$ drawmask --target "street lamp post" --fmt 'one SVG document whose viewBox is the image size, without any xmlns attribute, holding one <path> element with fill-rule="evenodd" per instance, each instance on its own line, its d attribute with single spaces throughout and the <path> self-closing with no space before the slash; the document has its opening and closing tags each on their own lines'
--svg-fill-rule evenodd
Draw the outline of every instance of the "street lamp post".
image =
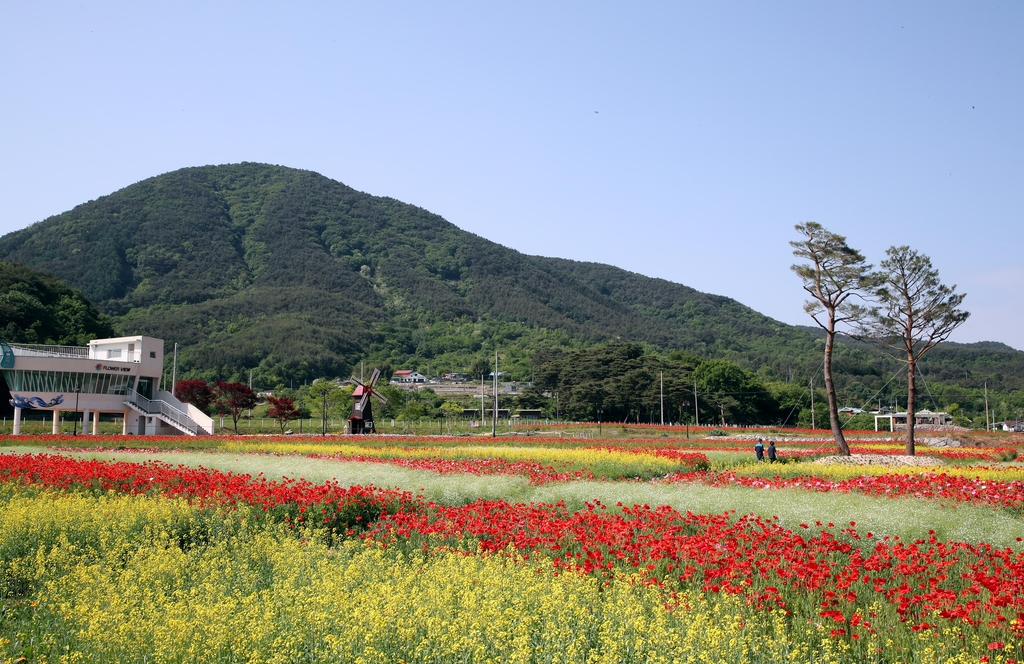
<svg viewBox="0 0 1024 664">
<path fill-rule="evenodd" d="M 322 390 L 320 394 L 323 400 L 322 421 L 322 436 L 326 437 L 327 421 L 327 402 L 328 390 Z"/>
<path fill-rule="evenodd" d="M 76 385 L 75 387 L 76 399 L 76 415 L 74 421 L 74 431 L 73 435 L 77 436 L 77 421 L 79 409 L 79 397 L 81 390 L 80 386 Z"/>
</svg>

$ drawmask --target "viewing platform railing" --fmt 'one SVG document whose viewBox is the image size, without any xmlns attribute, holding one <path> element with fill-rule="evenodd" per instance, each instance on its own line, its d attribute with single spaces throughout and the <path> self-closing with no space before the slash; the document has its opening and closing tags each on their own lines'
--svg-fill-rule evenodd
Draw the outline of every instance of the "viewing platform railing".
<svg viewBox="0 0 1024 664">
<path fill-rule="evenodd" d="M 90 349 L 86 347 L 30 344 L 11 343 L 9 345 L 15 356 L 51 357 L 68 358 L 88 358 Z"/>
<path fill-rule="evenodd" d="M 141 395 L 133 389 L 128 389 L 123 402 L 149 415 L 156 415 L 180 429 L 193 435 L 199 435 L 204 432 L 198 423 L 183 411 L 163 401 L 149 399 Z"/>
</svg>

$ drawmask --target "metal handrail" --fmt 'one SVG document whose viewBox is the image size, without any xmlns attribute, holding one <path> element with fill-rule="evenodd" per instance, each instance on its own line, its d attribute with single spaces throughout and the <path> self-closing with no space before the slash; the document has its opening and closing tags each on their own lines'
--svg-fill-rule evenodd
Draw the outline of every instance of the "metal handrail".
<svg viewBox="0 0 1024 664">
<path fill-rule="evenodd" d="M 162 400 L 152 400 L 143 396 L 133 389 L 129 389 L 126 393 L 124 402 L 150 415 L 158 415 L 178 425 L 194 435 L 198 435 L 200 428 L 199 424 L 186 413 Z"/>
<path fill-rule="evenodd" d="M 16 356 L 57 357 L 80 358 L 89 358 L 89 347 L 66 346 L 50 345 L 31 344 L 9 343 L 10 346 Z"/>
</svg>

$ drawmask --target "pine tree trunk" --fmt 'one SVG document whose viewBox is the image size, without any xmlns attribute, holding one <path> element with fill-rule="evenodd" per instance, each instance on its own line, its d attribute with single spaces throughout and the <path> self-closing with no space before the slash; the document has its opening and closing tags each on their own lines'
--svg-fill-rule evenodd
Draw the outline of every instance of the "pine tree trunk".
<svg viewBox="0 0 1024 664">
<path fill-rule="evenodd" d="M 830 316 L 830 325 L 826 333 L 826 339 L 824 365 L 824 376 L 828 401 L 830 422 L 833 436 L 839 452 L 843 456 L 850 456 L 851 452 L 846 441 L 839 422 L 838 407 L 832 377 L 832 354 L 835 336 L 834 323 Z"/>
<path fill-rule="evenodd" d="M 915 400 L 915 384 L 916 364 L 912 354 L 908 354 L 908 385 L 907 408 L 907 429 L 906 446 L 905 451 L 907 455 L 915 456 L 915 415 L 916 411 Z"/>
</svg>

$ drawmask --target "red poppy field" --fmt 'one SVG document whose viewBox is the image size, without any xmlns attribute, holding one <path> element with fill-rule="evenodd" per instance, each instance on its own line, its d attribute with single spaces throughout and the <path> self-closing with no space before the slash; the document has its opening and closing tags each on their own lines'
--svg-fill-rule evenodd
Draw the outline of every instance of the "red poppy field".
<svg viewBox="0 0 1024 664">
<path fill-rule="evenodd" d="M 591 499 L 520 502 L 490 498 L 449 502 L 428 497 L 419 487 L 389 488 L 238 473 L 150 461 L 146 451 L 120 452 L 122 460 L 89 459 L 66 439 L 31 441 L 51 446 L 44 453 L 15 449 L 0 456 L 0 491 L 9 508 L 0 520 L 0 562 L 4 566 L 0 648 L 7 658 L 90 661 L 129 657 L 159 617 L 107 638 L 91 629 L 83 611 L 135 626 L 135 614 L 89 595 L 101 559 L 107 594 L 158 569 L 150 558 L 172 551 L 194 576 L 216 555 L 242 556 L 274 539 L 279 550 L 301 547 L 281 569 L 311 555 L 323 566 L 345 558 L 351 567 L 373 552 L 373 565 L 423 566 L 417 584 L 432 576 L 433 565 L 453 565 L 437 584 L 466 583 L 453 590 L 459 597 L 486 582 L 496 593 L 500 584 L 475 566 L 501 564 L 533 575 L 521 592 L 537 601 L 537 611 L 555 611 L 547 594 L 568 592 L 560 583 L 584 584 L 574 610 L 591 611 L 593 626 L 584 620 L 567 632 L 579 661 L 650 661 L 640 643 L 662 643 L 667 661 L 763 661 L 788 657 L 793 661 L 1021 661 L 1024 654 L 1024 547 L 1019 536 L 1001 547 L 986 541 L 943 540 L 938 532 L 910 539 L 898 532 L 873 532 L 857 520 L 791 523 L 772 513 L 697 513 L 671 506 Z M 511 441 L 491 447 L 428 438 L 411 441 L 368 440 L 361 450 L 299 447 L 295 441 L 222 439 L 221 447 L 268 460 L 299 455 L 311 464 L 341 460 L 370 467 L 394 465 L 454 481 L 463 476 L 508 475 L 547 492 L 600 486 L 604 496 L 646 485 L 813 495 L 835 502 L 855 495 L 901 510 L 989 511 L 1024 526 L 1024 468 L 997 460 L 1015 445 L 978 450 L 970 463 L 916 469 L 832 467 L 805 462 L 717 467 L 711 459 L 727 445 L 699 441 L 687 446 L 659 441 Z M 439 661 L 491 661 L 489 640 L 441 637 L 425 613 L 396 618 L 391 646 L 377 646 L 364 614 L 341 625 L 355 633 L 366 630 L 365 644 L 313 648 L 310 661 L 345 661 L 356 652 L 385 661 L 406 661 L 427 641 L 447 644 Z M 88 520 L 50 517 L 73 503 L 84 510 L 136 510 L 124 523 L 140 523 L 136 532 L 92 540 Z M 589 630 L 621 630 L 631 621 L 657 631 L 635 636 L 637 649 L 628 658 Z M 239 645 L 250 626 L 234 625 L 203 638 Z M 445 601 L 422 589 L 406 604 L 441 611 Z M 516 644 L 523 661 L 540 661 L 547 646 Z M 714 632 L 697 626 L 714 624 L 729 647 L 693 639 Z M 184 647 L 145 653 L 150 660 L 182 658 Z M 515 620 L 501 628 L 512 634 L 537 635 Z M 806 451 L 797 443 L 779 448 L 790 461 Z M 163 504 L 188 513 L 162 523 Z M 67 578 L 93 579 L 73 591 L 61 590 Z M 99 440 L 96 451 L 113 451 L 123 440 Z M 334 600 L 343 604 L 370 600 L 352 593 Z M 25 519 L 51 524 L 42 536 Z M 247 560 L 246 574 L 263 562 Z M 278 654 L 296 652 L 281 644 Z"/>
</svg>

